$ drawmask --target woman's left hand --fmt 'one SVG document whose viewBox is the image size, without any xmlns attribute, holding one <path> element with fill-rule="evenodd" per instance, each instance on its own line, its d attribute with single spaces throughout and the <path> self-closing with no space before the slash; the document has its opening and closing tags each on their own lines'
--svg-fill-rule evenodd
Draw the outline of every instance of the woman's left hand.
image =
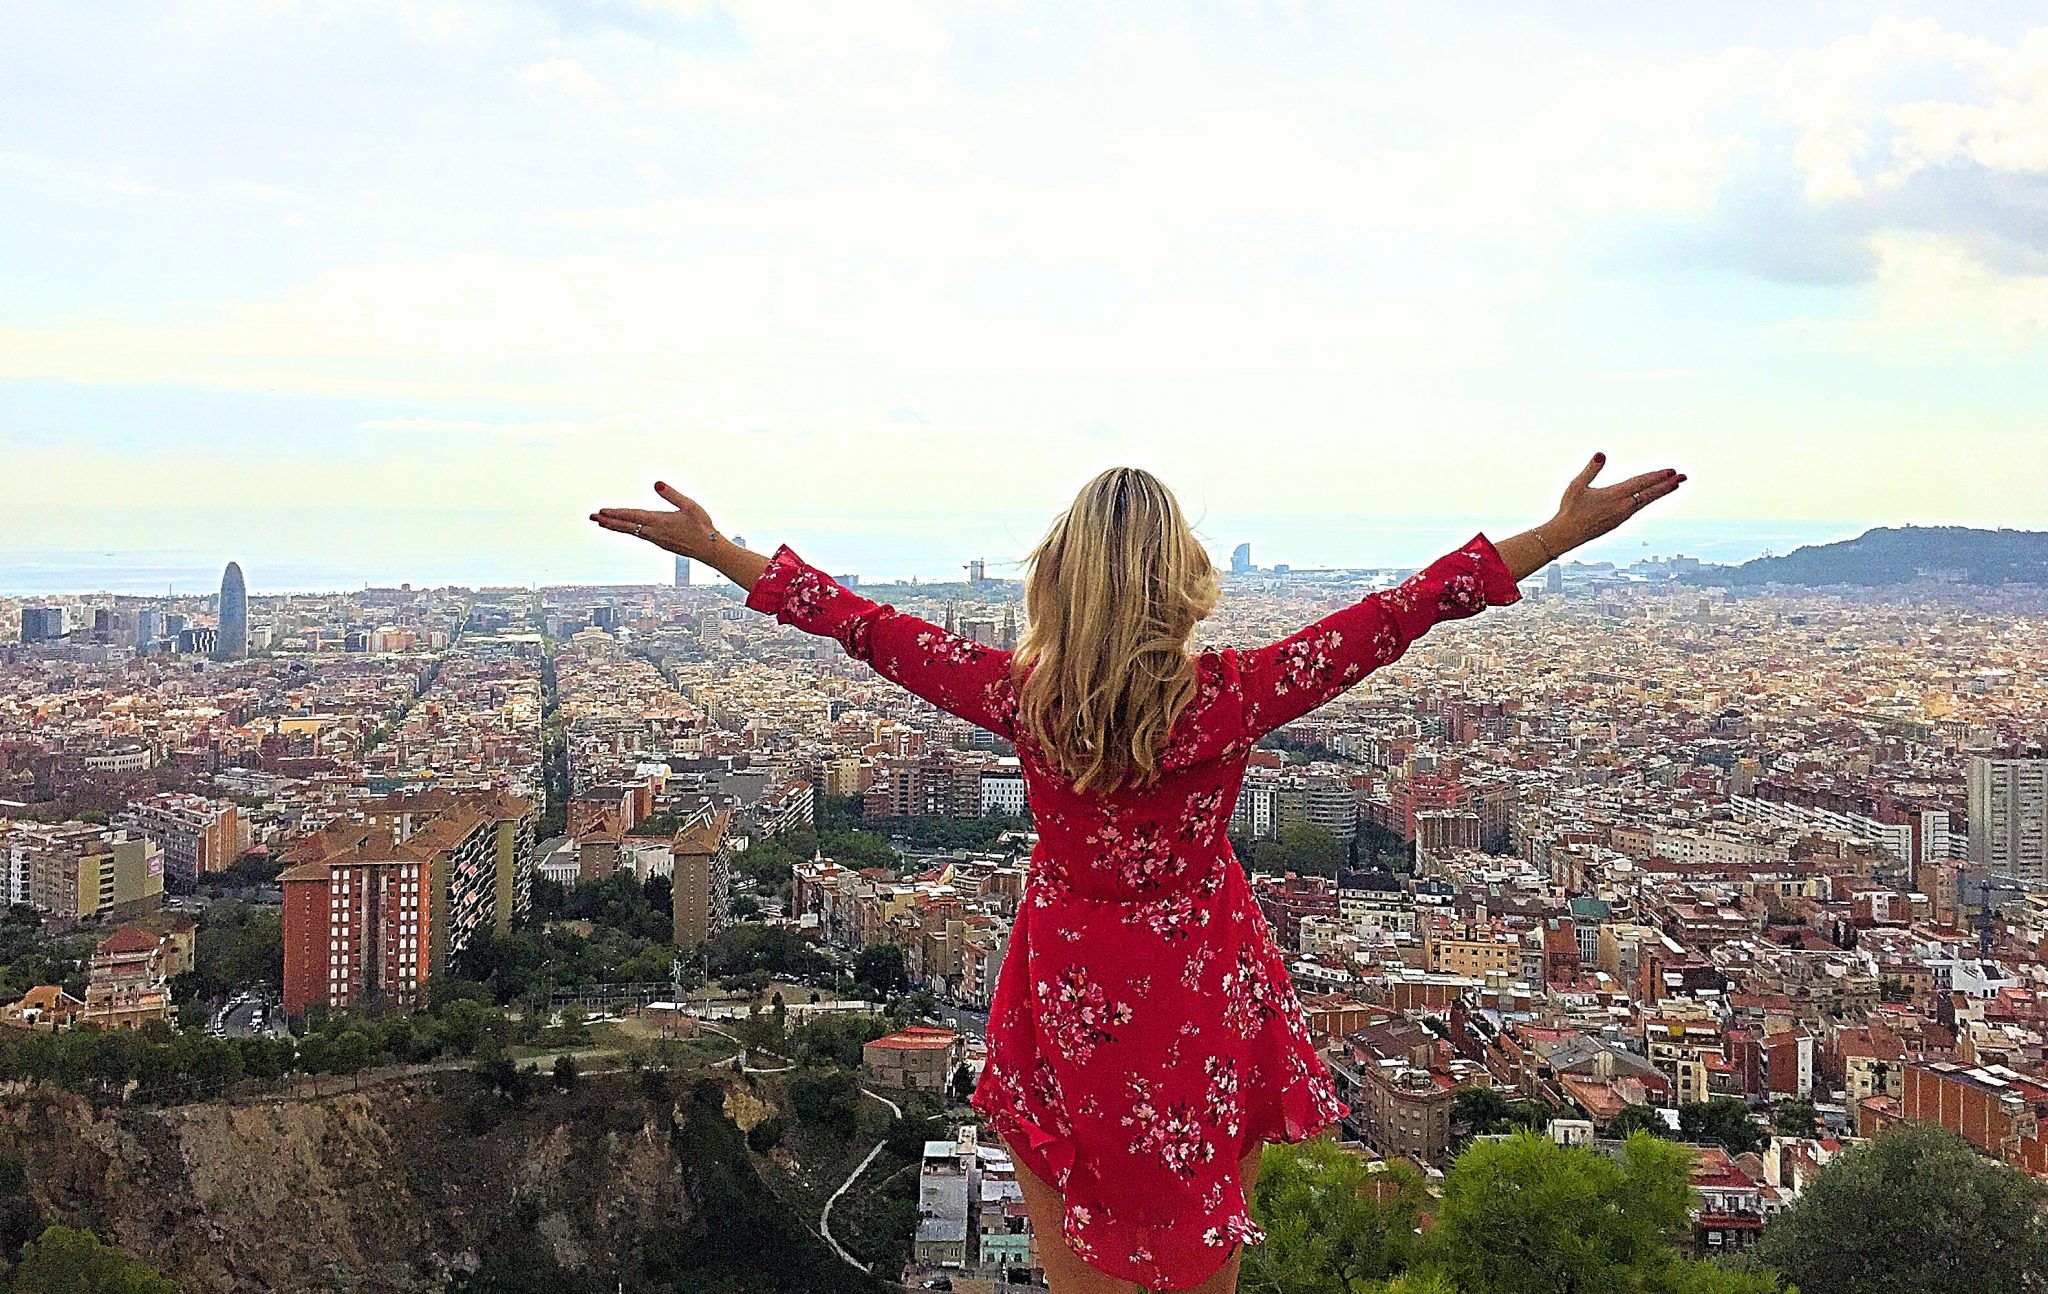
<svg viewBox="0 0 2048 1294">
<path fill-rule="evenodd" d="M 705 508 L 665 483 L 657 481 L 654 490 L 674 507 L 669 510 L 649 510 L 625 508 L 602 508 L 589 518 L 604 528 L 633 535 L 672 553 L 698 560 L 707 559 L 718 535 Z"/>
</svg>

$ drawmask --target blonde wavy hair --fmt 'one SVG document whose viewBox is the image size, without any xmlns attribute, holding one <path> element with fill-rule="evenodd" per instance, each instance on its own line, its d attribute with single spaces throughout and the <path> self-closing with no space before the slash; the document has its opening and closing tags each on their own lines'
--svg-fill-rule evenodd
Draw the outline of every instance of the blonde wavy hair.
<svg viewBox="0 0 2048 1294">
<path fill-rule="evenodd" d="M 1189 647 L 1195 625 L 1214 609 L 1221 590 L 1217 571 L 1170 491 L 1148 471 L 1127 467 L 1105 470 L 1084 487 L 1029 556 L 1026 589 L 1027 630 L 1014 657 L 1019 723 L 1080 791 L 1114 789 L 1132 781 L 1153 784 L 1173 726 L 1194 696 L 1197 684 Z"/>
</svg>

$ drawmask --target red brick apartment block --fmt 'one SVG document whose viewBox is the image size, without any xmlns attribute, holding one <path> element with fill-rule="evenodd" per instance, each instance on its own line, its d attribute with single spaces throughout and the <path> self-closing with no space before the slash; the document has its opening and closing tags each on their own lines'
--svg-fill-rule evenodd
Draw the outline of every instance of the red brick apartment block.
<svg viewBox="0 0 2048 1294">
<path fill-rule="evenodd" d="M 1937 1124 L 1957 1133 L 1986 1153 L 2011 1163 L 2034 1176 L 2048 1176 L 2048 1132 L 2044 1132 L 2043 1118 L 2048 1115 L 2048 1082 L 2037 1076 L 2023 1075 L 2004 1066 L 1971 1067 L 1950 1061 L 1914 1062 L 1905 1070 L 1904 1093 L 1900 1103 L 1904 1119 Z"/>
</svg>

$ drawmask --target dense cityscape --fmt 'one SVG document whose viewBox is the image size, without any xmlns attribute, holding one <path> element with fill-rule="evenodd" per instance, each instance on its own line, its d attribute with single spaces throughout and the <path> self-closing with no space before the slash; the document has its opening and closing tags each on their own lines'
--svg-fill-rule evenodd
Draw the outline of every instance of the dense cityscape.
<svg viewBox="0 0 2048 1294">
<path fill-rule="evenodd" d="M 413 589 L 253 597 L 232 563 L 215 598 L 72 597 L 0 604 L 0 850 L 9 915 L 0 957 L 0 1077 L 159 1106 L 277 1092 L 324 1074 L 403 1084 L 444 1065 L 519 1100 L 537 1075 L 689 1069 L 676 1041 L 764 1093 L 739 1125 L 764 1162 L 817 1154 L 784 1126 L 839 1125 L 848 1172 L 806 1226 L 852 1274 L 960 1290 L 1043 1276 L 1011 1160 L 963 1099 L 983 1064 L 982 1028 L 1035 843 L 1018 762 L 1006 743 L 886 682 L 827 640 L 778 626 L 677 560 L 674 586 Z M 1278 730 L 1253 754 L 1231 835 L 1289 963 L 1321 1055 L 1350 1109 L 1335 1144 L 1355 1170 L 1396 1173 L 1448 1214 L 1471 1145 L 1517 1131 L 1617 1155 L 1635 1130 L 1691 1147 L 1688 1259 L 1749 1255 L 1851 1147 L 1917 1127 L 1947 1129 L 1989 1163 L 2048 1179 L 2048 667 L 2036 590 L 1924 585 L 1875 591 L 1700 587 L 1696 561 L 1651 559 L 1629 568 L 1565 563 L 1525 583 L 1523 605 L 1438 631 L 1332 704 Z M 1266 642 L 1406 572 L 1261 569 L 1241 545 L 1204 643 Z M 971 564 L 965 583 L 864 589 L 983 644 L 1016 645 L 1021 589 Z M 65 1060 L 58 1043 L 123 1034 L 151 1047 L 121 1062 Z"/>
</svg>

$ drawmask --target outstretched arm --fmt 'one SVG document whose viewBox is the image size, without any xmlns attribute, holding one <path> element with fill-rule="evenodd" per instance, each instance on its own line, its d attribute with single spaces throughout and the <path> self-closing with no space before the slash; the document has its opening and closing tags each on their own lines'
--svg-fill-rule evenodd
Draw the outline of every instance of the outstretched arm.
<svg viewBox="0 0 2048 1294">
<path fill-rule="evenodd" d="M 702 507 L 661 482 L 656 491 L 675 506 L 673 512 L 604 508 L 591 517 L 605 528 L 629 533 L 672 552 L 708 563 L 748 592 L 747 606 L 807 632 L 834 638 L 854 657 L 871 665 L 877 672 L 945 710 L 1007 737 L 1013 733 L 1014 696 L 1009 677 L 1009 655 L 854 592 L 803 560 L 785 543 L 769 558 L 732 544 L 716 531 Z"/>
<path fill-rule="evenodd" d="M 1252 741 L 1328 702 L 1377 669 L 1401 656 L 1412 642 L 1441 619 L 1469 617 L 1488 606 L 1513 604 L 1520 596 L 1516 579 L 1496 548 L 1483 533 L 1392 589 L 1382 590 L 1327 615 L 1286 638 L 1239 656 L 1245 737 Z"/>
<path fill-rule="evenodd" d="M 1606 457 L 1597 452 L 1566 490 L 1552 519 L 1494 545 L 1483 533 L 1393 589 L 1381 591 L 1326 616 L 1285 639 L 1240 657 L 1246 735 L 1253 740 L 1335 698 L 1374 670 L 1402 656 L 1410 644 L 1440 620 L 1469 617 L 1489 606 L 1508 605 L 1520 599 L 1519 582 L 1571 549 L 1612 530 L 1649 503 L 1676 490 L 1685 477 L 1672 469 L 1642 474 L 1612 486 L 1592 487 Z"/>
</svg>

